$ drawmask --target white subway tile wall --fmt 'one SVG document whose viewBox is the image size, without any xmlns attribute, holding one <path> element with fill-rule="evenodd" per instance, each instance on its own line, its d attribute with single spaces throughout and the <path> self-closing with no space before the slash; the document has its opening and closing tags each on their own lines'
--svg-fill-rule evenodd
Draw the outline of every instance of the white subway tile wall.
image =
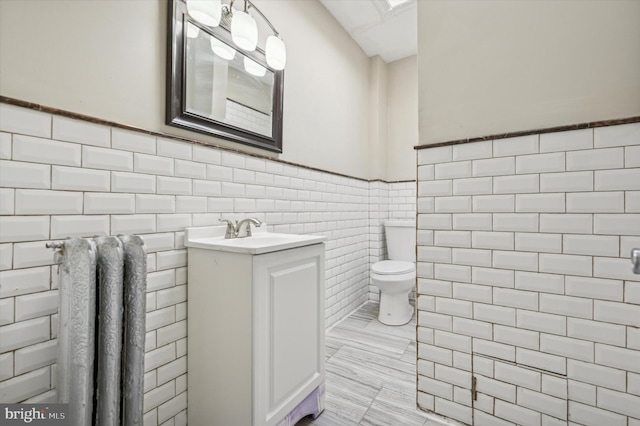
<svg viewBox="0 0 640 426">
<path fill-rule="evenodd" d="M 369 284 L 370 263 L 385 257 L 382 223 L 386 218 L 415 218 L 416 182 L 369 182 L 246 155 L 87 122 L 0 103 L 0 321 L 0 402 L 55 402 L 55 346 L 57 331 L 57 268 L 53 263 L 53 252 L 43 247 L 46 242 L 71 236 L 86 237 L 127 233 L 142 235 L 148 250 L 147 326 L 145 368 L 145 425 L 186 425 L 187 251 L 184 245 L 184 227 L 218 224 L 218 218 L 238 219 L 252 215 L 267 223 L 271 231 L 326 235 L 326 324 L 327 328 L 378 293 Z"/>
<path fill-rule="evenodd" d="M 631 248 L 640 246 L 640 216 L 638 212 L 640 181 L 640 123 L 537 135 L 418 150 L 418 161 L 418 243 L 418 405 L 462 422 L 483 425 L 640 425 L 640 276 L 631 274 L 629 258 Z M 472 367 L 450 374 L 453 359 L 472 354 Z M 477 398 L 473 402 L 471 397 L 472 375 L 477 380 Z"/>
<path fill-rule="evenodd" d="M 271 134 L 272 126 L 271 116 L 259 111 L 230 100 L 227 100 L 225 122 L 243 128 L 256 132 L 256 133 L 269 135 Z"/>
</svg>

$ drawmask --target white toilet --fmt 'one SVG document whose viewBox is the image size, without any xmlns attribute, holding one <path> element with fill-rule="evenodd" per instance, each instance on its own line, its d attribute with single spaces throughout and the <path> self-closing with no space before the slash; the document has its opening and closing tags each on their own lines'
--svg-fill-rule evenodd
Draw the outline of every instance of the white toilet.
<svg viewBox="0 0 640 426">
<path fill-rule="evenodd" d="M 415 221 L 405 220 L 390 220 L 384 222 L 388 259 L 374 264 L 371 269 L 372 283 L 380 289 L 379 322 L 388 325 L 400 325 L 408 323 L 412 318 L 414 309 L 409 302 L 409 293 L 415 286 L 416 275 L 415 262 L 416 238 Z"/>
</svg>

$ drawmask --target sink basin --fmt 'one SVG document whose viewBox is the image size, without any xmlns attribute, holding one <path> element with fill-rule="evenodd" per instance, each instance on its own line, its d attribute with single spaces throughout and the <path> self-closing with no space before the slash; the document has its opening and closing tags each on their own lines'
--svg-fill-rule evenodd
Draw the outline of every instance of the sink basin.
<svg viewBox="0 0 640 426">
<path fill-rule="evenodd" d="M 320 243 L 327 239 L 323 236 L 290 234 L 266 232 L 266 224 L 263 223 L 260 228 L 252 228 L 252 236 L 232 239 L 224 239 L 226 225 L 194 228 L 187 228 L 185 236 L 185 246 L 206 249 L 249 254 L 260 254 L 300 247 Z"/>
</svg>

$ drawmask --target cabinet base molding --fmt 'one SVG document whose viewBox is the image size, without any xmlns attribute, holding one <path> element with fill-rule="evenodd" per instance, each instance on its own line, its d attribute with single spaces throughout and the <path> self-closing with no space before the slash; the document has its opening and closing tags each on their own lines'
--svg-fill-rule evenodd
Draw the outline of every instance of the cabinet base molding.
<svg viewBox="0 0 640 426">
<path fill-rule="evenodd" d="M 312 415 L 314 420 L 318 418 L 318 417 L 324 409 L 324 397 L 325 389 L 324 383 L 316 388 L 281 421 L 276 426 L 295 426 L 299 420 L 309 415 Z"/>
</svg>

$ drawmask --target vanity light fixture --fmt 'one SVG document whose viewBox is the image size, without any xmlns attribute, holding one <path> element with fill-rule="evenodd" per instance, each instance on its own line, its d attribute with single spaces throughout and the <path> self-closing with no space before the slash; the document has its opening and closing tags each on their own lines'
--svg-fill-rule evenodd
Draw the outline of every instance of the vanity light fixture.
<svg viewBox="0 0 640 426">
<path fill-rule="evenodd" d="M 251 59 L 247 57 L 244 57 L 244 67 L 247 72 L 255 76 L 259 77 L 263 77 L 266 73 L 266 68 L 265 68 L 256 62 Z"/>
<path fill-rule="evenodd" d="M 231 23 L 231 33 L 233 42 L 240 48 L 246 51 L 253 51 L 256 49 L 258 40 L 258 30 L 256 21 L 245 11 L 236 11 L 233 12 Z M 246 2 L 245 4 L 245 10 L 246 8 Z"/>
<path fill-rule="evenodd" d="M 250 52 L 256 49 L 258 41 L 258 29 L 255 18 L 248 12 L 252 11 L 260 16 L 274 33 L 267 38 L 265 46 L 265 55 L 268 66 L 275 70 L 283 70 L 286 64 L 286 47 L 277 30 L 259 9 L 249 0 L 230 0 L 230 4 L 223 4 L 221 0 L 186 0 L 189 15 L 201 24 L 213 27 L 221 25 L 230 30 L 233 43 L 242 50 Z M 235 1 L 244 2 L 242 10 L 234 8 Z M 216 54 L 224 58 L 214 47 L 212 41 L 212 48 Z"/>
<path fill-rule="evenodd" d="M 280 70 L 284 69 L 286 62 L 286 48 L 284 43 L 282 39 L 277 35 L 272 35 L 267 38 L 266 45 L 266 60 L 268 65 L 276 70 Z"/>
<path fill-rule="evenodd" d="M 193 25 L 188 25 L 187 28 L 187 37 L 190 38 L 194 39 L 198 37 L 200 29 L 197 27 Z"/>
<path fill-rule="evenodd" d="M 210 43 L 212 49 L 215 54 L 228 61 L 232 60 L 235 56 L 236 51 L 230 46 L 214 37 L 211 37 Z"/>
<path fill-rule="evenodd" d="M 186 0 L 189 15 L 203 24 L 209 26 L 214 27 L 219 26 L 222 14 L 222 7 L 221 0 Z"/>
</svg>

